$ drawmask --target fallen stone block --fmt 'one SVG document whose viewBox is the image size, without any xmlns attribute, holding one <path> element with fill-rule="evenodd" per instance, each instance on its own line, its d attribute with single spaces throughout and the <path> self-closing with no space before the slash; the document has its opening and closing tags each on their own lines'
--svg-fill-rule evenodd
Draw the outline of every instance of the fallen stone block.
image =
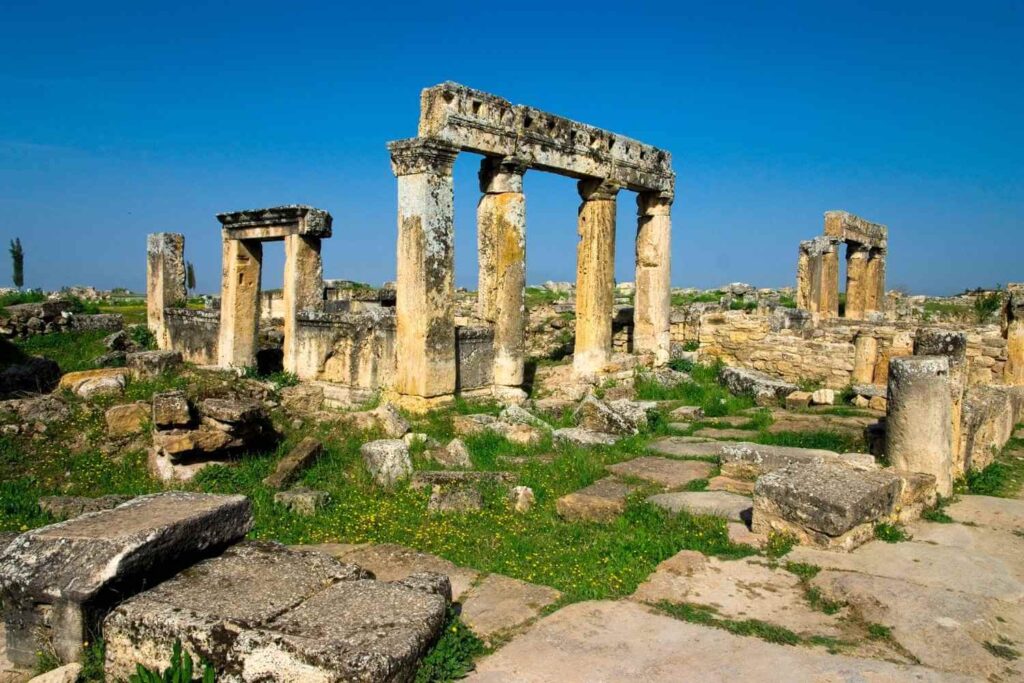
<svg viewBox="0 0 1024 683">
<path fill-rule="evenodd" d="M 722 370 L 720 380 L 735 395 L 752 395 L 758 405 L 768 405 L 799 389 L 795 384 L 783 381 L 760 372 L 744 368 L 734 367 L 727 367 Z"/>
<path fill-rule="evenodd" d="M 315 490 L 303 487 L 284 491 L 280 491 L 274 495 L 274 502 L 297 514 L 305 516 L 312 516 L 329 503 L 331 495 L 325 491 Z"/>
<path fill-rule="evenodd" d="M 454 438 L 445 447 L 432 449 L 427 452 L 427 456 L 445 467 L 449 467 L 467 469 L 472 467 L 472 460 L 468 449 L 464 442 L 458 438 Z"/>
<path fill-rule="evenodd" d="M 33 665 L 38 650 L 51 647 L 64 662 L 78 661 L 83 643 L 100 628 L 98 621 L 115 603 L 244 537 L 252 525 L 251 503 L 243 496 L 172 492 L 139 497 L 114 509 L 89 514 L 21 534 L 0 556 L 0 590 L 3 596 L 8 655 L 15 664 Z"/>
<path fill-rule="evenodd" d="M 105 420 L 107 427 L 107 434 L 111 437 L 121 437 L 141 433 L 151 414 L 150 405 L 143 401 L 114 406 L 105 411 Z"/>
<path fill-rule="evenodd" d="M 101 368 L 99 369 L 71 372 L 62 376 L 58 385 L 58 390 L 67 390 L 84 398 L 88 398 L 92 396 L 115 393 L 120 393 L 126 385 L 129 372 L 126 368 Z"/>
<path fill-rule="evenodd" d="M 510 504 L 515 512 L 520 513 L 525 513 L 530 511 L 533 507 L 535 503 L 535 496 L 532 488 L 525 486 L 515 486 L 510 490 L 509 497 Z"/>
<path fill-rule="evenodd" d="M 811 401 L 812 395 L 810 392 L 802 391 L 796 391 L 787 395 L 785 399 L 785 404 L 787 408 L 805 408 L 809 406 Z"/>
<path fill-rule="evenodd" d="M 684 486 L 695 480 L 707 478 L 713 469 L 713 465 L 707 461 L 685 460 L 677 460 L 654 456 L 645 456 L 608 466 L 609 471 L 620 476 L 639 478 L 669 488 L 675 488 Z"/>
<path fill-rule="evenodd" d="M 737 479 L 723 475 L 719 475 L 708 480 L 707 491 L 723 491 L 737 494 L 745 496 L 753 496 L 755 481 Z"/>
<path fill-rule="evenodd" d="M 262 406 L 258 401 L 246 399 L 216 398 L 208 398 L 201 401 L 199 405 L 199 411 L 202 417 L 231 425 L 250 424 L 266 419 L 266 414 Z"/>
<path fill-rule="evenodd" d="M 64 665 L 34 677 L 30 679 L 28 683 L 76 683 L 79 679 L 82 669 L 82 665 L 76 662 Z"/>
<path fill-rule="evenodd" d="M 722 474 L 729 477 L 753 479 L 765 473 L 790 465 L 801 465 L 828 462 L 838 462 L 839 454 L 829 450 L 755 444 L 746 442 L 722 443 L 719 453 Z"/>
<path fill-rule="evenodd" d="M 151 378 L 179 368 L 183 361 L 181 353 L 177 351 L 161 350 L 128 353 L 126 357 L 126 365 L 135 378 Z"/>
<path fill-rule="evenodd" d="M 578 426 L 593 431 L 612 434 L 631 435 L 637 434 L 648 426 L 647 410 L 641 405 L 627 400 L 608 402 L 589 396 L 580 404 L 575 413 L 575 418 Z"/>
<path fill-rule="evenodd" d="M 218 672 L 218 678 L 230 681 L 284 680 L 297 681 L 396 681 L 412 679 L 419 659 L 440 634 L 451 593 L 447 577 L 417 573 L 393 584 L 375 580 L 358 566 L 344 564 L 324 554 L 290 550 L 276 544 L 246 543 L 231 549 L 120 605 L 105 619 L 106 674 L 114 679 L 125 678 L 134 671 L 136 661 L 152 668 L 162 667 L 175 638 L 195 657 L 209 661 Z"/>
<path fill-rule="evenodd" d="M 749 523 L 752 505 L 750 499 L 744 496 L 722 491 L 703 491 L 699 492 L 679 492 L 658 494 L 651 496 L 647 499 L 650 503 L 674 513 L 683 512 L 694 515 L 710 515 L 732 521 Z"/>
<path fill-rule="evenodd" d="M 875 397 L 886 398 L 887 387 L 883 385 L 867 384 L 852 385 L 851 390 L 853 394 L 864 397 L 868 399 Z"/>
<path fill-rule="evenodd" d="M 385 437 L 391 439 L 401 438 L 410 431 L 411 427 L 408 421 L 401 415 L 396 407 L 390 403 L 385 403 L 372 410 L 348 413 L 346 417 L 356 429 L 365 430 L 377 430 Z"/>
<path fill-rule="evenodd" d="M 88 513 L 111 509 L 131 500 L 134 496 L 126 495 L 108 495 L 100 497 L 48 496 L 41 497 L 38 502 L 40 509 L 59 520 L 66 520 Z"/>
<path fill-rule="evenodd" d="M 553 442 L 556 446 L 561 444 L 580 447 L 614 445 L 616 439 L 613 435 L 599 432 L 580 427 L 566 428 L 555 430 L 552 435 Z"/>
<path fill-rule="evenodd" d="M 189 426 L 192 421 L 192 412 L 186 396 L 183 390 L 154 394 L 152 401 L 152 420 L 155 428 L 161 430 L 166 429 L 183 428 Z"/>
<path fill-rule="evenodd" d="M 814 405 L 834 405 L 835 401 L 835 392 L 833 389 L 823 388 L 814 391 L 811 396 L 811 403 Z"/>
<path fill-rule="evenodd" d="M 933 507 L 937 501 L 937 489 L 935 476 L 929 474 L 896 470 L 888 470 L 900 478 L 901 485 L 898 502 L 894 511 L 894 521 L 906 524 L 920 518 L 921 514 L 925 509 Z"/>
<path fill-rule="evenodd" d="M 525 424 L 548 432 L 552 431 L 552 426 L 540 418 L 535 416 L 524 408 L 518 405 L 512 404 L 503 409 L 499 416 L 501 421 L 511 424 Z"/>
<path fill-rule="evenodd" d="M 850 550 L 874 537 L 874 525 L 878 520 L 888 519 L 897 505 L 902 485 L 900 478 L 891 472 L 882 470 L 858 470 L 836 463 L 812 463 L 787 466 L 765 474 L 756 481 L 752 531 L 766 534 L 772 531 L 794 534 L 802 543 L 832 549 Z"/>
<path fill-rule="evenodd" d="M 605 522 L 610 521 L 623 512 L 628 496 L 640 488 L 610 476 L 599 480 L 589 486 L 561 497 L 556 502 L 556 511 L 563 518 L 570 521 L 588 521 Z"/>
<path fill-rule="evenodd" d="M 669 416 L 672 420 L 687 421 L 697 421 L 703 419 L 704 415 L 703 407 L 698 406 L 681 406 L 669 412 Z"/>
<path fill-rule="evenodd" d="M 413 469 L 408 447 L 401 439 L 385 439 L 368 442 L 361 446 L 360 451 L 364 462 L 371 476 L 378 485 L 389 488 L 410 476 Z"/>
<path fill-rule="evenodd" d="M 432 512 L 467 512 L 480 510 L 483 506 L 483 496 L 479 489 L 473 486 L 464 484 L 448 485 L 434 484 L 432 490 L 427 509 Z"/>
<path fill-rule="evenodd" d="M 306 437 L 295 446 L 278 464 L 274 472 L 262 481 L 271 488 L 280 489 L 298 477 L 300 473 L 316 462 L 323 453 L 323 444 L 311 437 Z"/>
</svg>

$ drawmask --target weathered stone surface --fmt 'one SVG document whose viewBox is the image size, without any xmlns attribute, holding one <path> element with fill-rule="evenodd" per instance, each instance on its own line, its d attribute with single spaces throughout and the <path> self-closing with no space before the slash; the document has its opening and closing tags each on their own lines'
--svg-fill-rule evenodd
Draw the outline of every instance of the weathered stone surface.
<svg viewBox="0 0 1024 683">
<path fill-rule="evenodd" d="M 520 513 L 525 513 L 530 511 L 533 507 L 535 503 L 535 496 L 532 488 L 525 486 L 515 486 L 510 490 L 509 497 L 510 504 L 515 512 Z"/>
<path fill-rule="evenodd" d="M 464 484 L 447 485 L 435 484 L 432 489 L 427 509 L 433 512 L 466 512 L 480 510 L 483 506 L 483 497 L 481 492 L 476 488 L 470 485 Z"/>
<path fill-rule="evenodd" d="M 897 505 L 902 485 L 899 477 L 887 471 L 863 471 L 832 463 L 786 466 L 759 477 L 755 489 L 753 527 L 754 532 L 767 533 L 771 530 L 794 533 L 804 542 L 827 547 L 841 547 L 848 550 L 873 537 L 873 523 L 890 515 Z"/>
<path fill-rule="evenodd" d="M 312 384 L 303 383 L 290 387 L 286 387 L 280 391 L 281 402 L 284 409 L 291 413 L 302 415 L 313 414 L 322 408 L 325 400 L 323 387 Z"/>
<path fill-rule="evenodd" d="M 183 361 L 181 352 L 176 351 L 143 351 L 126 354 L 126 365 L 134 377 L 145 378 L 154 377 L 180 367 Z"/>
<path fill-rule="evenodd" d="M 752 496 L 754 491 L 755 481 L 737 479 L 729 477 L 723 475 L 719 475 L 708 480 L 707 491 L 724 491 L 746 496 Z"/>
<path fill-rule="evenodd" d="M 193 419 L 188 401 L 183 391 L 173 391 L 153 395 L 152 407 L 152 419 L 154 426 L 158 429 L 170 429 L 188 426 Z"/>
<path fill-rule="evenodd" d="M 544 608 L 560 599 L 561 593 L 555 589 L 522 581 L 492 573 L 471 589 L 464 599 L 461 614 L 462 619 L 478 636 L 486 639 L 518 627 L 538 617 Z"/>
<path fill-rule="evenodd" d="M 34 677 L 28 683 L 76 683 L 82 670 L 82 665 L 76 662 L 64 665 L 52 670 Z"/>
<path fill-rule="evenodd" d="M 669 416 L 672 420 L 689 421 L 695 421 L 703 419 L 704 415 L 703 407 L 697 406 L 681 406 L 671 411 Z"/>
<path fill-rule="evenodd" d="M 949 360 L 943 356 L 913 356 L 904 358 L 894 358 L 890 364 L 888 380 L 889 411 L 886 423 L 886 453 L 895 468 L 904 470 L 928 473 L 936 477 L 938 494 L 949 497 L 952 492 L 953 470 L 952 442 L 953 438 L 952 425 L 953 408 Z"/>
<path fill-rule="evenodd" d="M 822 388 L 814 391 L 811 396 L 811 403 L 815 405 L 833 405 L 835 402 L 835 394 L 834 390 L 827 388 Z"/>
<path fill-rule="evenodd" d="M 683 603 L 713 606 L 718 614 L 729 619 L 756 619 L 781 626 L 806 637 L 840 635 L 839 620 L 843 614 L 827 615 L 809 605 L 799 578 L 780 567 L 772 567 L 762 558 L 745 558 L 730 562 L 708 557 L 696 551 L 684 550 L 659 564 L 654 572 L 637 589 L 631 598 L 641 602 L 655 604 L 663 600 L 677 604 Z"/>
<path fill-rule="evenodd" d="M 390 487 L 399 481 L 408 478 L 412 472 L 412 466 L 408 447 L 403 441 L 396 439 L 387 439 L 368 442 L 362 445 L 360 450 L 364 463 L 376 483 L 381 486 Z"/>
<path fill-rule="evenodd" d="M 150 406 L 144 400 L 133 403 L 114 406 L 105 411 L 105 418 L 108 436 L 115 437 L 126 436 L 142 432 L 145 425 L 151 414 Z"/>
<path fill-rule="evenodd" d="M 968 522 L 985 526 L 1017 533 L 1024 530 L 1024 500 L 999 498 L 986 496 L 965 495 L 960 497 L 944 510 L 954 519 L 961 522 Z"/>
<path fill-rule="evenodd" d="M 681 492 L 657 494 L 649 497 L 648 502 L 674 513 L 683 512 L 695 515 L 711 515 L 733 521 L 749 523 L 752 505 L 750 499 L 744 496 L 726 492 L 716 491 L 704 491 L 700 492 Z"/>
<path fill-rule="evenodd" d="M 733 635 L 725 631 L 680 621 L 632 601 L 594 601 L 572 604 L 541 620 L 528 632 L 479 662 L 477 669 L 467 680 L 473 683 L 508 683 L 523 681 L 534 683 L 562 683 L 592 681 L 644 681 L 648 683 L 676 683 L 681 680 L 706 681 L 776 680 L 782 671 L 788 681 L 914 681 L 921 683 L 974 680 L 966 676 L 932 671 L 926 668 L 831 654 L 819 650 L 772 644 L 757 639 Z"/>
<path fill-rule="evenodd" d="M 675 488 L 683 486 L 695 480 L 707 478 L 713 468 L 712 464 L 704 461 L 684 460 L 677 460 L 653 456 L 645 456 L 612 465 L 607 468 L 610 472 L 622 476 L 633 477 L 652 482 L 668 488 Z"/>
<path fill-rule="evenodd" d="M 331 495 L 325 491 L 315 490 L 303 487 L 277 492 L 274 497 L 274 502 L 299 515 L 312 516 L 329 503 Z"/>
<path fill-rule="evenodd" d="M 100 369 L 80 371 L 68 373 L 62 376 L 58 385 L 58 390 L 68 390 L 84 398 L 88 398 L 92 396 L 113 393 L 120 393 L 126 385 L 128 370 L 124 368 L 100 368 Z"/>
<path fill-rule="evenodd" d="M 45 425 L 66 420 L 70 415 L 70 409 L 59 396 L 51 395 L 45 395 L 0 401 L 0 415 L 20 422 Z"/>
<path fill-rule="evenodd" d="M 727 367 L 722 370 L 721 379 L 724 385 L 733 393 L 739 395 L 752 395 L 759 405 L 769 404 L 790 394 L 798 389 L 796 385 L 772 377 L 760 372 L 740 367 Z"/>
<path fill-rule="evenodd" d="M 106 495 L 97 498 L 66 496 L 44 496 L 39 499 L 39 508 L 59 520 L 64 520 L 74 518 L 86 513 L 96 512 L 114 508 L 132 499 L 131 495 Z"/>
<path fill-rule="evenodd" d="M 809 406 L 812 398 L 811 392 L 803 391 L 794 391 L 787 395 L 785 399 L 785 405 L 789 408 L 801 408 Z"/>
<path fill-rule="evenodd" d="M 757 548 L 763 548 L 767 542 L 767 536 L 752 532 L 746 524 L 742 522 L 727 522 L 727 532 L 730 542 L 737 544 L 745 544 Z"/>
<path fill-rule="evenodd" d="M 588 486 L 559 498 L 556 503 L 556 510 L 562 518 L 572 521 L 593 521 L 604 522 L 609 521 L 624 511 L 627 497 L 639 488 L 624 482 L 614 477 L 606 477 Z"/>
<path fill-rule="evenodd" d="M 469 450 L 463 441 L 458 438 L 454 438 L 443 448 L 432 449 L 426 454 L 431 458 L 443 466 L 448 467 L 464 469 L 472 468 L 472 462 Z"/>
<path fill-rule="evenodd" d="M 431 576 L 411 576 L 399 584 L 371 580 L 358 566 L 342 564 L 322 554 L 291 551 L 274 544 L 243 544 L 119 606 L 105 621 L 107 675 L 124 677 L 132 671 L 135 661 L 154 667 L 161 663 L 175 638 L 180 638 L 185 649 L 211 662 L 224 680 L 347 680 L 378 681 L 407 680 L 414 675 L 416 661 L 442 629 L 447 600 Z"/>
<path fill-rule="evenodd" d="M 551 431 L 552 427 L 546 422 L 540 418 L 535 416 L 531 413 L 521 406 L 512 404 L 503 409 L 499 416 L 501 421 L 511 424 L 525 424 L 542 430 Z"/>
<path fill-rule="evenodd" d="M 323 453 L 323 444 L 311 437 L 306 437 L 295 446 L 277 465 L 274 472 L 264 479 L 264 484 L 272 488 L 279 489 L 296 479 L 301 472 L 311 466 Z"/>
<path fill-rule="evenodd" d="M 589 396 L 580 404 L 575 413 L 577 424 L 582 428 L 604 433 L 628 435 L 638 433 L 647 427 L 647 419 L 646 410 L 641 406 L 630 401 L 618 401 L 608 402 Z"/>
<path fill-rule="evenodd" d="M 27 532 L 7 547 L 0 559 L 0 588 L 3 592 L 9 657 L 16 663 L 33 664 L 36 651 L 48 640 L 63 661 L 76 661 L 80 656 L 82 644 L 110 604 L 245 536 L 252 524 L 251 506 L 246 497 L 175 492 L 140 497 L 114 509 L 84 515 L 74 519 Z"/>
<path fill-rule="evenodd" d="M 393 439 L 400 438 L 410 431 L 411 427 L 407 420 L 401 415 L 393 404 L 385 403 L 372 410 L 350 413 L 346 416 L 353 424 L 355 428 L 365 430 L 379 430 L 386 438 Z"/>
<path fill-rule="evenodd" d="M 983 677 L 988 680 L 1012 680 L 1024 678 L 1024 669 L 1019 658 L 998 657 L 988 648 L 1000 644 L 1018 650 L 1024 639 L 1024 621 L 1019 606 L 954 590 L 937 590 L 901 580 L 858 573 L 825 570 L 812 580 L 812 585 L 828 599 L 848 604 L 866 621 L 885 625 L 891 629 L 892 639 L 924 665 L 942 670 Z"/>
<path fill-rule="evenodd" d="M 596 446 L 603 446 L 612 445 L 616 442 L 616 438 L 610 434 L 603 433 L 580 427 L 573 428 L 564 428 L 555 430 L 552 435 L 554 445 L 564 444 L 581 447 Z"/>
<path fill-rule="evenodd" d="M 258 401 L 245 399 L 234 399 L 208 398 L 201 401 L 199 405 L 199 411 L 204 418 L 210 418 L 219 422 L 235 425 L 250 423 L 265 419 L 266 415 L 263 407 Z"/>
<path fill-rule="evenodd" d="M 36 356 L 28 359 L 21 363 L 10 365 L 0 370 L 0 397 L 11 398 L 24 394 L 45 393 L 52 391 L 58 384 L 60 379 L 60 368 L 56 362 L 47 358 Z"/>
<path fill-rule="evenodd" d="M 753 479 L 763 473 L 792 464 L 827 462 L 839 461 L 839 454 L 832 451 L 757 444 L 746 442 L 730 442 L 714 441 L 694 442 L 684 437 L 664 437 L 651 443 L 650 449 L 656 452 L 674 456 L 707 457 L 716 457 L 722 462 L 722 475 L 740 479 Z"/>
</svg>

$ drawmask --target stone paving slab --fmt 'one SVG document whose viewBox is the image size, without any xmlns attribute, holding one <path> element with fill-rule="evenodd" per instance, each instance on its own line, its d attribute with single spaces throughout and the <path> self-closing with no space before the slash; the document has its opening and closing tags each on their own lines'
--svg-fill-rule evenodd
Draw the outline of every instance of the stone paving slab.
<svg viewBox="0 0 1024 683">
<path fill-rule="evenodd" d="M 697 551 L 685 550 L 659 564 L 654 572 L 637 589 L 632 596 L 634 600 L 654 604 L 664 600 L 676 604 L 687 603 L 713 607 L 719 615 L 733 620 L 756 619 L 784 627 L 806 637 L 817 635 L 837 637 L 841 635 L 840 620 L 845 616 L 842 612 L 831 615 L 811 608 L 806 598 L 799 578 L 786 570 L 769 566 L 763 558 L 745 558 L 733 561 L 725 561 L 705 556 Z"/>
<path fill-rule="evenodd" d="M 707 487 L 707 491 L 723 491 L 733 493 L 740 495 L 750 496 L 754 493 L 755 485 L 755 481 L 737 479 L 721 475 L 709 479 Z"/>
<path fill-rule="evenodd" d="M 848 603 L 863 620 L 889 627 L 896 642 L 925 666 L 970 675 L 980 675 L 992 681 L 1024 679 L 1024 660 L 999 657 L 991 649 L 1000 645 L 1024 652 L 1024 611 L 1020 606 L 953 590 L 938 590 L 901 580 L 858 573 L 825 570 L 811 581 L 829 599 Z"/>
<path fill-rule="evenodd" d="M 647 498 L 649 502 L 672 512 L 684 511 L 696 515 L 710 515 L 720 517 L 732 521 L 748 523 L 752 509 L 752 503 L 749 498 L 735 494 L 721 491 L 706 491 L 704 492 L 681 492 L 657 494 Z"/>
<path fill-rule="evenodd" d="M 533 584 L 497 574 L 491 574 L 469 590 L 462 602 L 461 616 L 464 622 L 481 638 L 486 638 L 499 633 L 506 632 L 538 617 L 543 609 L 561 598 L 561 592 L 549 587 Z"/>
<path fill-rule="evenodd" d="M 983 496 L 963 495 L 955 502 L 944 509 L 954 520 L 961 522 L 969 522 L 984 526 L 1002 529 L 1009 531 L 1024 531 L 1024 500 Z"/>
<path fill-rule="evenodd" d="M 617 475 L 637 478 L 655 483 L 668 488 L 675 488 L 683 486 L 695 480 L 707 478 L 715 466 L 706 461 L 686 460 L 678 460 L 654 456 L 644 456 L 635 459 L 611 465 L 607 469 Z"/>
<path fill-rule="evenodd" d="M 757 433 L 751 430 L 732 428 L 720 428 L 708 427 L 697 430 L 693 435 L 699 438 L 705 438 L 717 440 L 725 440 L 742 441 L 750 438 Z"/>
<path fill-rule="evenodd" d="M 572 604 L 545 618 L 492 655 L 483 659 L 467 680 L 477 683 L 582 683 L 630 681 L 649 683 L 764 681 L 807 681 L 864 683 L 966 681 L 978 679 L 919 667 L 825 653 L 815 649 L 771 644 L 755 638 L 736 636 L 722 630 L 679 621 L 631 601 L 597 601 Z"/>
<path fill-rule="evenodd" d="M 562 518 L 572 521 L 609 521 L 624 511 L 627 497 L 640 487 L 623 482 L 612 475 L 599 480 L 584 488 L 561 497 L 556 502 L 556 510 Z"/>
</svg>

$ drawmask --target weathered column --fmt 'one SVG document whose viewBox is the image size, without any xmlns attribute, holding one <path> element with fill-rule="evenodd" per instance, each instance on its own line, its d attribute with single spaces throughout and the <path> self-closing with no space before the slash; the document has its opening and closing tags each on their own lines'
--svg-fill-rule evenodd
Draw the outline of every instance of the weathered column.
<svg viewBox="0 0 1024 683">
<path fill-rule="evenodd" d="M 936 477 L 938 494 L 949 497 L 952 493 L 953 471 L 951 445 L 951 416 L 952 410 L 948 359 L 944 356 L 911 356 L 892 359 L 889 370 L 888 409 L 886 432 L 886 454 L 895 469 L 927 473 Z"/>
<path fill-rule="evenodd" d="M 525 352 L 525 200 L 521 181 L 526 168 L 523 163 L 510 158 L 487 157 L 482 161 L 479 175 L 481 195 L 477 212 L 477 229 L 479 254 L 478 307 L 480 317 L 492 324 L 494 329 L 494 350 L 493 381 L 496 387 L 522 387 L 524 376 Z"/>
<path fill-rule="evenodd" d="M 852 384 L 873 384 L 875 367 L 878 355 L 878 341 L 874 336 L 862 332 L 855 337 L 854 368 L 852 374 Z"/>
<path fill-rule="evenodd" d="M 634 306 L 634 350 L 638 353 L 653 353 L 655 365 L 665 365 L 670 359 L 670 313 L 671 211 L 672 197 L 666 193 L 654 192 L 645 192 L 637 194 L 638 222 L 636 245 L 636 288 Z"/>
<path fill-rule="evenodd" d="M 867 297 L 867 293 L 870 288 L 868 281 L 867 268 L 869 249 L 862 245 L 850 243 L 847 249 L 847 273 L 845 310 L 844 317 L 853 320 L 862 320 L 865 316 L 865 308 Z"/>
<path fill-rule="evenodd" d="M 839 300 L 838 296 L 839 274 L 839 255 L 838 242 L 829 242 L 829 247 L 821 254 L 820 271 L 818 282 L 818 313 L 820 318 L 825 319 L 836 318 L 839 314 Z"/>
<path fill-rule="evenodd" d="M 816 307 L 812 304 L 812 292 L 813 288 L 812 277 L 812 260 L 813 240 L 801 241 L 798 250 L 798 256 L 796 284 L 796 302 L 797 308 L 810 311 Z"/>
<path fill-rule="evenodd" d="M 396 348 L 398 361 L 395 388 L 407 407 L 418 411 L 430 406 L 423 399 L 453 395 L 456 384 L 455 332 L 453 303 L 454 295 L 453 193 L 452 169 L 459 149 L 441 141 L 417 138 L 389 143 L 393 168 L 398 182 L 398 216 L 396 321 L 397 325 Z"/>
<path fill-rule="evenodd" d="M 286 371 L 298 374 L 299 362 L 296 340 L 297 315 L 300 311 L 316 309 L 322 306 L 323 298 L 323 275 L 321 253 L 321 239 L 317 237 L 309 237 L 298 234 L 292 234 L 284 237 L 285 255 L 283 288 L 284 318 L 283 366 Z"/>
<path fill-rule="evenodd" d="M 967 362 L 966 357 L 967 337 L 965 333 L 939 329 L 920 329 L 915 337 L 914 356 L 943 356 L 947 358 L 949 369 L 949 386 L 951 401 L 951 446 L 953 458 L 952 466 L 954 479 L 964 473 L 965 465 L 966 444 L 961 444 L 963 402 L 967 384 Z"/>
<path fill-rule="evenodd" d="M 619 189 L 613 182 L 596 179 L 589 179 L 578 182 L 578 191 L 583 200 L 578 211 L 578 232 L 580 239 L 577 247 L 576 332 L 574 352 L 574 370 L 582 376 L 599 372 L 610 359 L 612 346 L 612 329 L 616 208 L 616 196 Z"/>
<path fill-rule="evenodd" d="M 255 364 L 259 315 L 259 300 L 262 254 L 262 242 L 254 240 L 229 239 L 225 237 L 223 241 L 222 260 L 222 281 L 218 356 L 220 367 L 246 368 Z"/>
<path fill-rule="evenodd" d="M 147 326 L 153 334 L 160 349 L 169 349 L 169 341 L 164 321 L 164 309 L 168 307 L 184 306 L 187 298 L 186 279 L 186 268 L 184 258 L 184 235 L 176 233 L 155 233 L 147 235 Z"/>
<path fill-rule="evenodd" d="M 886 250 L 872 247 L 869 252 L 869 256 L 866 266 L 866 282 L 864 302 L 864 309 L 865 315 L 874 312 L 885 311 L 885 284 Z"/>
<path fill-rule="evenodd" d="M 1007 360 L 1004 373 L 1005 380 L 1007 384 L 1019 386 L 1024 384 L 1024 285 L 1008 285 L 1008 293 L 1006 306 L 1004 327 L 1007 344 Z"/>
</svg>

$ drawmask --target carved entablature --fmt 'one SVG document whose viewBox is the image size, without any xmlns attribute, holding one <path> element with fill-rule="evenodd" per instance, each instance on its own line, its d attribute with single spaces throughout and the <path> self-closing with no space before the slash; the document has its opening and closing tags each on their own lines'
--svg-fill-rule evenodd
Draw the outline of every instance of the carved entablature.
<svg viewBox="0 0 1024 683">
<path fill-rule="evenodd" d="M 856 243 L 872 249 L 886 250 L 888 229 L 885 225 L 870 222 L 846 211 L 827 211 L 825 215 L 825 235 L 847 242 Z"/>
<path fill-rule="evenodd" d="M 420 138 L 444 140 L 460 149 L 490 156 L 515 157 L 530 167 L 578 178 L 602 178 L 635 191 L 657 191 L 670 193 L 674 191 L 674 174 L 668 152 L 611 132 L 554 115 L 528 106 L 516 105 L 496 96 L 449 82 L 423 90 L 421 97 L 421 113 L 418 131 Z"/>
<path fill-rule="evenodd" d="M 393 173 L 397 176 L 403 176 L 421 173 L 433 173 L 443 175 L 450 175 L 459 150 L 458 147 L 441 140 L 424 138 L 411 138 L 387 143 L 390 154 Z"/>
<path fill-rule="evenodd" d="M 800 252 L 813 257 L 836 251 L 841 240 L 830 236 L 818 236 L 812 239 L 800 242 Z"/>
<path fill-rule="evenodd" d="M 294 234 L 312 237 L 329 238 L 332 233 L 332 217 L 327 211 L 304 205 L 289 205 L 284 206 L 216 214 L 223 227 L 224 236 L 228 239 L 249 240 L 277 240 Z"/>
</svg>

